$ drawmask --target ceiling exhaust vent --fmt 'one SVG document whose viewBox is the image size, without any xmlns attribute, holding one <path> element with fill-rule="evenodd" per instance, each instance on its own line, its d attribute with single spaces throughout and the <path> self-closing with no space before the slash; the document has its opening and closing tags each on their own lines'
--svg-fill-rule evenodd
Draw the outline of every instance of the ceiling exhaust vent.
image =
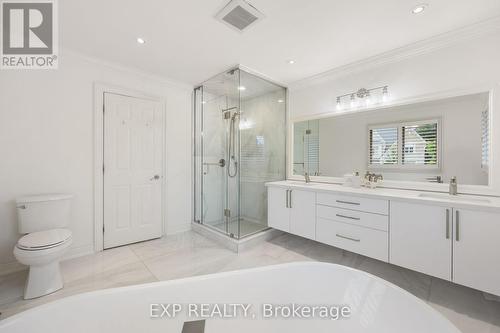
<svg viewBox="0 0 500 333">
<path fill-rule="evenodd" d="M 243 0 L 232 0 L 215 16 L 216 18 L 230 27 L 242 33 L 245 29 L 254 24 L 260 19 L 261 19 L 265 16 L 249 3 Z"/>
</svg>

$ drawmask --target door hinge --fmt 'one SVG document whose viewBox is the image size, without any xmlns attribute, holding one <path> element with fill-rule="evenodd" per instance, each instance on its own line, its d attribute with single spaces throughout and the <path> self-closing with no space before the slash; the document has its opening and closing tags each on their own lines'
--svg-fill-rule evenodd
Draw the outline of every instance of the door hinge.
<svg viewBox="0 0 500 333">
<path fill-rule="evenodd" d="M 231 212 L 230 209 L 224 209 L 224 215 L 225 217 L 229 217 L 231 216 Z"/>
</svg>

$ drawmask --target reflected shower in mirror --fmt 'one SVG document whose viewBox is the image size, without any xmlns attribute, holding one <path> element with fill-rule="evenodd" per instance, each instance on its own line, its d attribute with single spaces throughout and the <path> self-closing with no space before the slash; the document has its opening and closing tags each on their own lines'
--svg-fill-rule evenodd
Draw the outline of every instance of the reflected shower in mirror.
<svg viewBox="0 0 500 333">
<path fill-rule="evenodd" d="M 488 185 L 490 140 L 489 129 L 489 93 L 481 93 L 421 103 L 373 110 L 346 112 L 325 118 L 308 120 L 294 123 L 293 170 L 294 175 L 302 175 L 306 172 L 314 176 L 339 177 L 356 172 L 363 174 L 368 171 L 383 175 L 385 180 L 424 182 L 447 182 L 455 175 L 461 184 L 476 185 Z"/>
</svg>

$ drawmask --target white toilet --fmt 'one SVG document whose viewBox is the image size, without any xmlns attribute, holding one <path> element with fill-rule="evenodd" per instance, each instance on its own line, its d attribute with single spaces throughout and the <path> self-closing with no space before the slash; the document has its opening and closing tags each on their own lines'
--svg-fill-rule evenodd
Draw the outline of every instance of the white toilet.
<svg viewBox="0 0 500 333">
<path fill-rule="evenodd" d="M 48 194 L 22 197 L 16 200 L 18 216 L 19 232 L 24 235 L 18 242 L 14 250 L 14 255 L 20 263 L 30 266 L 23 299 L 30 299 L 42 296 L 56 291 L 64 287 L 60 271 L 59 261 L 72 243 L 72 232 L 65 228 L 68 224 L 71 214 L 71 202 L 74 195 L 68 194 Z"/>
</svg>

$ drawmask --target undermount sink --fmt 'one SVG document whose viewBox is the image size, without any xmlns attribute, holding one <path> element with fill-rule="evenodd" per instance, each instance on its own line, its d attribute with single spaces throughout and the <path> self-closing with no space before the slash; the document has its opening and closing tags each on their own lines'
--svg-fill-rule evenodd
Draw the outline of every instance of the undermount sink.
<svg viewBox="0 0 500 333">
<path fill-rule="evenodd" d="M 490 200 L 487 198 L 473 197 L 469 196 L 457 195 L 452 195 L 444 193 L 422 193 L 418 196 L 424 198 L 439 199 L 443 199 L 455 201 L 465 202 L 486 203 L 490 203 Z"/>
<path fill-rule="evenodd" d="M 309 182 L 311 183 L 307 183 L 304 181 L 287 181 L 288 184 L 292 185 L 309 186 L 313 186 L 320 185 L 320 183 L 315 183 Z"/>
</svg>

